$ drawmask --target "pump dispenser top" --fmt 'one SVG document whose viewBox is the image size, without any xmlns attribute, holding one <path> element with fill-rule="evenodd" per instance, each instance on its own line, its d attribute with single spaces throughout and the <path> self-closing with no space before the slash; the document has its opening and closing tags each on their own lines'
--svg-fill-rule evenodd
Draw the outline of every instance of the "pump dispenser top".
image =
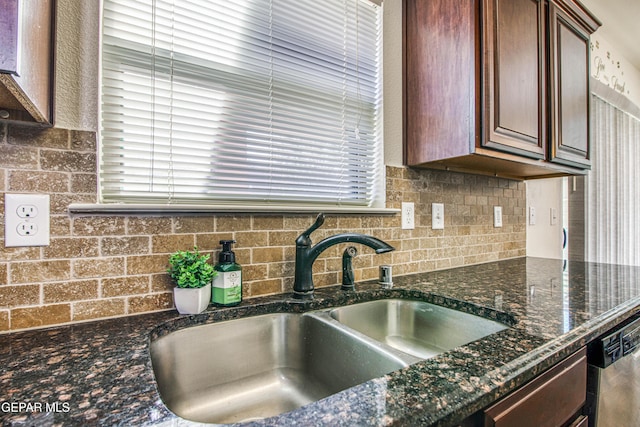
<svg viewBox="0 0 640 427">
<path fill-rule="evenodd" d="M 219 255 L 219 264 L 224 264 L 235 263 L 235 253 L 231 249 L 232 244 L 234 244 L 237 242 L 234 240 L 221 240 L 219 242 L 222 246 L 222 250 Z"/>
</svg>

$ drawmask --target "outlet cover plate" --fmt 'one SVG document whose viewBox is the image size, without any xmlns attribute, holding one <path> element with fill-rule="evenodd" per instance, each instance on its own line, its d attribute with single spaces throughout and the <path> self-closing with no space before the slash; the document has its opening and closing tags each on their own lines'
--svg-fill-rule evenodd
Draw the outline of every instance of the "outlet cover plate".
<svg viewBox="0 0 640 427">
<path fill-rule="evenodd" d="M 50 242 L 50 199 L 49 195 L 36 194 L 7 194 L 5 196 L 5 247 L 49 246 Z"/>
<path fill-rule="evenodd" d="M 402 202 L 401 211 L 401 229 L 415 229 L 415 217 L 414 202 Z"/>
</svg>

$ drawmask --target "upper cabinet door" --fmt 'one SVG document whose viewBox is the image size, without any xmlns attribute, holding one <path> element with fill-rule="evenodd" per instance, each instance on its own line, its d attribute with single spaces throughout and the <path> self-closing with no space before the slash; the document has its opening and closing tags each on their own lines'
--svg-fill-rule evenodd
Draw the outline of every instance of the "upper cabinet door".
<svg viewBox="0 0 640 427">
<path fill-rule="evenodd" d="M 553 142 L 550 152 L 550 161 L 578 167 L 590 168 L 589 107 L 589 73 L 588 69 L 589 53 L 589 32 L 563 11 L 554 4 L 550 3 L 549 49 L 551 81 L 550 89 L 551 95 L 550 131 Z"/>
<path fill-rule="evenodd" d="M 546 151 L 545 112 L 545 17 L 544 0 L 485 0 L 483 4 L 484 36 L 484 79 L 483 91 L 484 136 L 482 146 L 538 159 L 545 159 Z"/>
<path fill-rule="evenodd" d="M 0 0 L 0 59 L 0 119 L 16 123 L 49 126 L 53 123 L 53 103 L 54 73 L 53 46 L 55 13 L 55 0 Z"/>
</svg>

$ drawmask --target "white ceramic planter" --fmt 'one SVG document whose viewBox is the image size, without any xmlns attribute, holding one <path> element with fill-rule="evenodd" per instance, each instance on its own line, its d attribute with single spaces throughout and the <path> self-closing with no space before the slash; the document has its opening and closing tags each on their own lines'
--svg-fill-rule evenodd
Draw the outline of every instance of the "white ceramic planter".
<svg viewBox="0 0 640 427">
<path fill-rule="evenodd" d="M 177 309 L 180 314 L 197 314 L 203 312 L 207 307 L 211 298 L 211 286 L 209 285 L 199 288 L 182 288 L 174 287 L 174 303 Z"/>
</svg>

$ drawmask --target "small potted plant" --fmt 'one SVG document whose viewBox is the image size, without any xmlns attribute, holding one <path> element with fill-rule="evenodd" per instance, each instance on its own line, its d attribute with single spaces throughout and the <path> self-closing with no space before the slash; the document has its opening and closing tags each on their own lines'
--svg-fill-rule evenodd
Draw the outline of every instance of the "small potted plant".
<svg viewBox="0 0 640 427">
<path fill-rule="evenodd" d="M 192 251 L 177 251 L 170 255 L 168 272 L 172 280 L 176 286 L 174 289 L 174 301 L 176 308 L 180 314 L 196 314 L 200 313 L 206 309 L 211 299 L 211 282 L 217 273 L 209 262 L 210 255 L 200 254 L 196 246 Z"/>
</svg>

